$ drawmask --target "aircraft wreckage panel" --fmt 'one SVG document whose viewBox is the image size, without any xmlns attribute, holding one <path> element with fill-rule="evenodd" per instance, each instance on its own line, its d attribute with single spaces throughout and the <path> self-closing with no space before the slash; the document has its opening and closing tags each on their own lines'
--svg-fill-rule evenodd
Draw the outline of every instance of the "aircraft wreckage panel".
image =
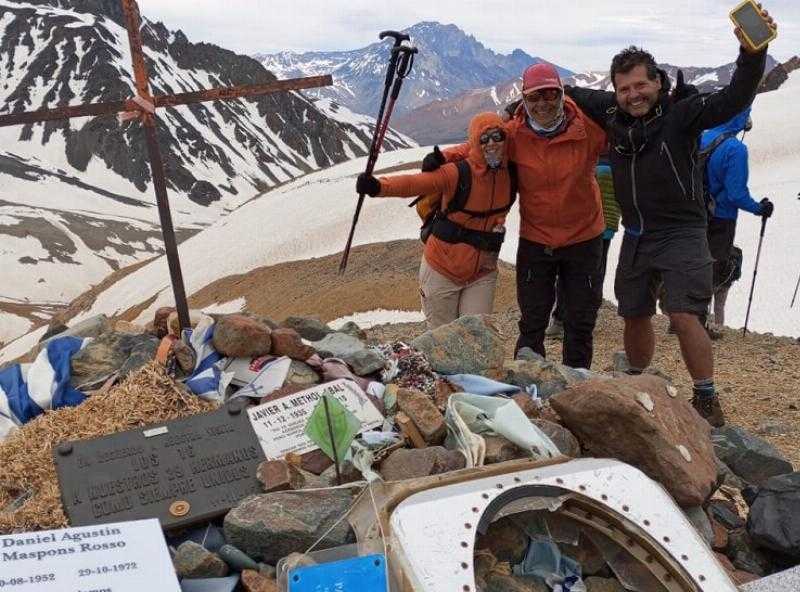
<svg viewBox="0 0 800 592">
<path fill-rule="evenodd" d="M 403 572 L 410 579 L 413 590 L 436 592 L 476 592 L 473 559 L 476 534 L 485 530 L 494 518 L 525 509 L 548 509 L 581 524 L 604 537 L 635 560 L 636 567 L 661 588 L 670 591 L 736 592 L 736 588 L 700 536 L 664 489 L 635 468 L 613 460 L 597 459 L 580 459 L 567 462 L 434 488 L 412 495 L 400 503 L 391 514 L 390 525 L 397 544 L 396 551 Z M 652 592 L 643 587 L 640 592 Z"/>
</svg>

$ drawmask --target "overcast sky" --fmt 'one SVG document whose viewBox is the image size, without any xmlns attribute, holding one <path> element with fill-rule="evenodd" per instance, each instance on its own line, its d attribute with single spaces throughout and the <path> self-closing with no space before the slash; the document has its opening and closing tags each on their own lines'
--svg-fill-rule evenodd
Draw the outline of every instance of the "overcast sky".
<svg viewBox="0 0 800 592">
<path fill-rule="evenodd" d="M 378 32 L 387 29 L 402 29 L 426 19 L 455 24 L 489 48 L 501 54 L 518 48 L 576 71 L 592 69 L 606 70 L 613 54 L 627 44 L 640 44 L 654 53 L 658 61 L 679 65 L 716 66 L 734 59 L 737 48 L 728 14 L 739 0 L 393 0 L 389 2 L 364 0 L 138 0 L 143 15 L 153 20 L 162 20 L 169 29 L 181 29 L 193 41 L 208 41 L 240 53 L 272 53 L 280 51 L 345 50 L 358 48 L 376 41 Z M 800 0 L 768 0 L 763 3 L 779 23 L 779 38 L 770 46 L 770 52 L 782 61 L 800 52 Z"/>
</svg>

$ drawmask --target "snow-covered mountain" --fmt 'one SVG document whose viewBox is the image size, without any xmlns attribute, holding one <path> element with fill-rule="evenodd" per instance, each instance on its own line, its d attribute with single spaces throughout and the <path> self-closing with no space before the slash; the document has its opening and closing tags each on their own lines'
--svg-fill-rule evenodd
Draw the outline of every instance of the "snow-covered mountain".
<svg viewBox="0 0 800 592">
<path fill-rule="evenodd" d="M 401 114 L 432 101 L 449 99 L 469 89 L 480 88 L 505 81 L 517 75 L 527 66 L 542 60 L 518 49 L 507 55 L 497 54 L 454 25 L 435 22 L 421 22 L 404 30 L 411 38 L 411 43 L 419 49 L 412 72 L 404 85 L 401 97 L 396 106 L 396 113 Z M 334 86 L 308 91 L 309 95 L 331 98 L 358 113 L 375 115 L 380 101 L 391 43 L 387 40 L 349 51 L 264 54 L 253 56 L 279 77 L 311 76 L 330 71 L 334 78 Z M 570 75 L 570 71 L 560 68 L 562 75 Z"/>
<path fill-rule="evenodd" d="M 115 270 L 163 252 L 143 134 L 138 122 L 120 124 L 113 116 L 0 128 L 0 343 L 7 342 Z M 180 239 L 185 238 L 265 190 L 314 170 L 366 154 L 374 125 L 373 119 L 352 113 L 346 107 L 292 93 L 161 109 L 158 134 L 165 166 L 173 215 Z M 121 100 L 133 96 L 129 46 L 119 0 L 0 0 L 0 114 L 66 105 Z M 276 80 L 258 61 L 206 43 L 192 43 L 180 32 L 143 19 L 142 37 L 153 93 L 161 94 Z M 415 142 L 391 130 L 385 148 L 410 147 Z"/>
<path fill-rule="evenodd" d="M 499 111 L 508 103 L 519 98 L 521 86 L 520 70 L 514 77 L 499 84 L 469 90 L 449 99 L 436 100 L 416 108 L 396 118 L 393 124 L 423 145 L 463 141 L 469 121 L 476 113 L 483 111 Z M 735 64 L 730 63 L 716 68 L 681 67 L 665 64 L 661 64 L 674 83 L 678 69 L 682 69 L 687 83 L 695 85 L 702 92 L 710 92 L 729 83 Z M 612 84 L 607 72 L 595 71 L 563 76 L 564 84 L 612 91 Z M 773 58 L 768 57 L 767 72 L 780 65 Z"/>
<path fill-rule="evenodd" d="M 364 168 L 361 158 L 310 175 L 272 191 L 269 199 L 254 200 L 180 245 L 188 294 L 193 294 L 223 278 L 234 277 L 246 285 L 246 274 L 261 266 L 325 256 L 340 252 L 347 235 L 353 210 L 355 176 Z M 753 110 L 754 127 L 747 137 L 751 168 L 751 191 L 755 197 L 769 196 L 776 204 L 776 212 L 769 223 L 761 257 L 750 328 L 757 331 L 800 336 L 800 313 L 787 307 L 800 267 L 800 253 L 786 249 L 796 237 L 796 222 L 800 217 L 796 173 L 800 166 L 800 118 L 793 117 L 793 107 L 800 99 L 800 73 L 794 73 L 779 90 L 758 95 Z M 143 323 L 151 319 L 155 309 L 172 301 L 164 257 L 147 264 L 104 289 L 71 322 L 75 322 L 100 313 L 129 316 Z M 418 237 L 419 218 L 403 199 L 371 199 L 366 201 L 355 236 L 355 245 Z M 742 326 L 747 301 L 748 281 L 752 276 L 760 221 L 756 216 L 741 214 L 736 242 L 745 253 L 742 281 L 736 284 L 728 297 L 728 316 L 730 326 Z M 402 170 L 412 168 L 427 151 L 426 147 L 388 153 L 379 160 L 378 169 Z M 513 264 L 517 247 L 518 217 L 516 206 L 507 219 L 508 237 L 499 256 Z M 22 354 L 44 331 L 44 326 L 0 353 L 0 363 Z M 604 297 L 613 301 L 613 279 L 620 241 L 618 236 L 612 243 Z M 221 295 L 220 306 L 236 300 L 239 293 Z M 295 222 L 291 227 L 282 222 L 288 218 Z"/>
</svg>

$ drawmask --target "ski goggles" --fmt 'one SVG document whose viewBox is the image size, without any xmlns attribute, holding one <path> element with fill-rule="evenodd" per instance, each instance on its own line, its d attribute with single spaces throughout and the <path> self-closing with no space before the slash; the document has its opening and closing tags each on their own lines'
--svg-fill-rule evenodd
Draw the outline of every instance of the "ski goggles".
<svg viewBox="0 0 800 592">
<path fill-rule="evenodd" d="M 528 92 L 523 95 L 526 102 L 535 103 L 542 100 L 550 101 L 554 101 L 560 98 L 562 90 L 556 88 L 546 88 Z"/>
<path fill-rule="evenodd" d="M 479 143 L 482 145 L 487 144 L 491 140 L 498 142 L 503 142 L 506 138 L 506 133 L 502 130 L 494 130 L 494 131 L 482 133 L 479 137 Z"/>
</svg>

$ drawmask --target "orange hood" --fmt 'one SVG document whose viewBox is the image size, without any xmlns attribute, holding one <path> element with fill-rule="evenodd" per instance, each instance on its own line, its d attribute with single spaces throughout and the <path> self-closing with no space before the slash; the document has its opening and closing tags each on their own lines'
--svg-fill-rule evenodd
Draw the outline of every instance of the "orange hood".
<svg viewBox="0 0 800 592">
<path fill-rule="evenodd" d="M 483 112 L 474 116 L 470 122 L 468 130 L 469 156 L 468 158 L 473 166 L 473 172 L 483 174 L 487 169 L 482 147 L 479 141 L 479 137 L 487 130 L 494 128 L 505 130 L 504 123 L 500 116 L 492 112 Z M 508 137 L 504 143 L 503 166 L 507 165 L 507 151 Z"/>
</svg>

